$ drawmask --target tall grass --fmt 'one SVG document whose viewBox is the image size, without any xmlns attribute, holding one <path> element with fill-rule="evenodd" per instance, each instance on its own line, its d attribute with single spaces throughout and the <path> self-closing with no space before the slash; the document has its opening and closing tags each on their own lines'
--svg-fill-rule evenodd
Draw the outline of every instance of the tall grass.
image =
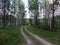
<svg viewBox="0 0 60 45">
<path fill-rule="evenodd" d="M 36 28 L 37 27 L 28 26 L 28 30 L 33 33 L 45 39 L 54 43 L 58 45 L 60 45 L 60 30 L 56 31 L 52 31 L 40 29 Z"/>
<path fill-rule="evenodd" d="M 20 45 L 22 39 L 20 38 L 22 38 L 20 32 L 20 26 L 7 26 L 7 27 L 3 29 L 4 28 L 0 28 L 0 45 Z"/>
</svg>

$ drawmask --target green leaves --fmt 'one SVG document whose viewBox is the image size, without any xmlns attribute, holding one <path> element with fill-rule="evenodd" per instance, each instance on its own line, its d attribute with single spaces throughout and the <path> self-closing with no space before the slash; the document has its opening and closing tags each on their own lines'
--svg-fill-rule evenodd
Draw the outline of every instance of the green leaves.
<svg viewBox="0 0 60 45">
<path fill-rule="evenodd" d="M 58 0 L 55 0 L 54 4 L 57 5 L 59 4 Z"/>
<path fill-rule="evenodd" d="M 38 0 L 32 0 L 30 1 L 29 2 L 29 7 L 30 5 L 29 9 L 32 10 L 38 9 L 38 2 L 37 4 Z"/>
</svg>

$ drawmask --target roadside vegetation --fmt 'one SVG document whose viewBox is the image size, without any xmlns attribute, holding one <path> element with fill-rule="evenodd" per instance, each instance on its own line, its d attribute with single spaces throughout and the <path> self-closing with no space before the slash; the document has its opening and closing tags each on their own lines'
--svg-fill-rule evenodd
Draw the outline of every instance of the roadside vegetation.
<svg viewBox="0 0 60 45">
<path fill-rule="evenodd" d="M 31 25 L 32 26 L 28 26 L 28 30 L 37 35 L 41 37 L 46 39 L 47 40 L 52 42 L 53 43 L 57 43 L 55 44 L 60 45 L 60 12 L 59 14 L 60 10 L 59 12 L 60 8 L 60 1 L 58 0 L 26 0 L 26 3 L 25 0 L 21 1 L 23 0 L 0 0 L 0 45 L 21 45 L 22 42 L 22 45 L 25 45 L 25 43 L 23 43 L 24 41 L 21 34 L 20 35 L 21 30 L 21 26 L 17 26 L 20 25 L 25 25 L 23 26 L 27 25 Z M 12 26 L 13 25 L 15 26 Z"/>
<path fill-rule="evenodd" d="M 39 29 L 36 27 L 30 26 L 29 25 L 27 29 L 31 32 L 47 40 L 55 44 L 60 45 L 60 30 L 54 31 L 47 30 Z"/>
<path fill-rule="evenodd" d="M 21 41 L 22 43 L 22 38 L 20 32 L 20 26 L 7 26 L 7 27 L 3 29 L 4 28 L 0 28 L 0 45 L 20 45 Z"/>
</svg>

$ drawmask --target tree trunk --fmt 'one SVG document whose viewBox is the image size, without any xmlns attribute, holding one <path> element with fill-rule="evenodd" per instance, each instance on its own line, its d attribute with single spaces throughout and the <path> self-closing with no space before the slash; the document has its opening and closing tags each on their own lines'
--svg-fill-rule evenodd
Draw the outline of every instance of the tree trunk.
<svg viewBox="0 0 60 45">
<path fill-rule="evenodd" d="M 51 25 L 52 31 L 54 28 L 54 24 L 55 26 L 54 22 L 55 24 L 54 17 L 55 19 L 54 14 L 54 0 L 53 0 L 52 9 L 52 18 L 51 22 L 52 20 Z"/>
<path fill-rule="evenodd" d="M 4 8 L 3 6 L 4 9 L 3 10 L 4 14 L 2 18 L 3 22 L 2 20 L 3 24 L 4 29 L 6 25 L 6 9 L 5 11 L 6 4 L 5 6 L 6 2 L 5 0 L 4 1 Z"/>
</svg>

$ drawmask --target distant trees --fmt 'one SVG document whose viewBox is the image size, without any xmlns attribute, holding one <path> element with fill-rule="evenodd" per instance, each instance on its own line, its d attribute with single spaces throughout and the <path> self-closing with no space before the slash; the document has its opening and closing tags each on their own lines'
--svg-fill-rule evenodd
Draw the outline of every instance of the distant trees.
<svg viewBox="0 0 60 45">
<path fill-rule="evenodd" d="M 45 0 L 44 6 L 45 4 L 44 8 L 45 6 L 45 15 L 47 19 L 48 21 L 48 25 L 50 30 L 54 30 L 56 27 L 56 22 L 55 13 L 56 8 L 57 9 L 59 2 L 58 4 L 58 0 L 52 0 L 52 1 L 51 5 L 48 1 L 49 0 Z M 49 18 L 47 18 L 47 17 L 48 17 Z M 46 22 L 47 22 L 47 21 L 46 20 Z"/>
<path fill-rule="evenodd" d="M 40 11 L 44 11 L 43 18 L 44 16 L 43 20 L 45 20 L 41 22 L 45 23 L 45 25 L 48 25 L 50 30 L 53 30 L 54 29 L 56 24 L 54 23 L 56 23 L 55 18 L 55 14 L 54 14 L 57 6 L 59 5 L 58 0 L 54 0 L 56 1 L 53 0 L 53 2 L 54 3 L 49 4 L 48 0 L 40 0 L 42 1 L 41 4 L 43 6 L 39 7 L 44 10 L 40 10 Z M 24 18 L 25 14 L 24 5 L 22 1 L 23 0 L 13 0 L 12 4 L 14 9 L 14 15 L 16 19 L 16 23 L 15 21 L 16 25 L 23 24 L 24 24 Z M 34 19 L 29 21 L 33 21 L 30 23 L 32 24 L 38 27 L 40 26 L 40 19 L 38 19 L 39 13 L 39 9 L 38 11 L 39 6 L 37 5 L 41 3 L 37 0 L 28 0 L 29 4 L 29 9 L 34 15 Z M 9 7 L 10 9 L 10 0 L 2 0 L 3 4 L 3 13 L 4 11 L 2 19 L 3 21 L 3 26 L 5 27 L 6 26 L 8 22 L 8 17 L 9 19 L 8 14 L 10 10 Z M 51 15 L 52 13 L 52 17 Z M 12 9 L 11 8 L 11 10 L 12 10 Z M 33 24 L 33 23 L 34 23 L 35 24 Z M 47 23 L 48 23 L 49 24 L 47 24 Z"/>
<path fill-rule="evenodd" d="M 48 25 L 50 30 L 54 30 L 52 29 L 56 28 L 56 22 L 55 13 L 56 8 L 57 9 L 59 2 L 58 4 L 58 0 L 52 0 L 52 1 L 51 5 L 48 1 L 49 0 L 45 0 L 44 6 L 45 4 L 44 8 L 45 6 L 45 15 L 47 19 L 48 21 Z M 47 18 L 47 17 L 48 17 L 49 18 Z M 46 20 L 46 22 L 47 22 L 47 21 Z"/>
<path fill-rule="evenodd" d="M 58 0 L 55 0 L 55 3 L 54 0 L 53 1 L 52 5 L 51 3 L 52 7 L 52 15 L 51 26 L 52 31 L 54 29 L 56 24 L 55 15 L 54 15 L 56 8 L 55 10 L 55 5 L 56 7 L 59 3 L 58 4 Z"/>
<path fill-rule="evenodd" d="M 23 21 L 24 19 L 23 20 L 25 13 L 24 9 L 24 5 L 22 1 L 23 0 L 13 0 L 11 5 L 11 0 L 2 0 L 2 9 L 3 13 L 2 18 L 2 23 L 4 28 L 9 24 L 10 25 L 14 24 L 12 23 L 14 21 L 17 26 L 18 25 L 24 23 Z M 0 6 L 0 8 L 1 8 L 1 7 Z M 12 12 L 12 10 L 13 10 L 13 11 Z M 12 21 L 12 20 L 13 20 L 13 21 Z"/>
<path fill-rule="evenodd" d="M 24 8 L 24 2 L 23 4 L 22 0 L 14 0 L 13 3 L 13 4 L 15 8 L 14 7 L 15 13 L 16 14 L 14 14 L 16 18 L 16 25 L 19 25 L 24 23 L 23 20 L 24 22 L 24 17 L 25 13 Z"/>
<path fill-rule="evenodd" d="M 58 0 L 52 0 L 52 3 L 49 2 L 49 0 L 41 0 L 42 1 L 42 9 L 44 9 L 43 11 L 44 11 L 44 14 L 43 17 L 44 19 L 43 20 L 45 20 L 45 21 L 43 21 L 43 24 L 44 22 L 47 22 L 45 23 L 50 30 L 53 30 L 56 27 L 56 20 L 55 20 L 56 18 L 55 18 L 55 11 L 57 8 L 59 4 Z M 38 0 L 29 0 L 29 8 L 31 12 L 34 10 L 34 21 L 35 21 L 35 25 L 39 25 L 38 16 L 39 16 L 38 9 L 39 6 L 38 6 L 39 3 L 41 5 L 40 2 L 38 3 Z M 40 10 L 40 11 L 42 11 Z M 41 8 L 41 7 L 40 7 Z M 41 13 L 41 12 L 40 12 Z M 31 20 L 30 20 L 31 21 Z M 46 23 L 47 23 L 47 24 Z M 44 26 L 44 25 L 43 26 Z"/>
<path fill-rule="evenodd" d="M 7 21 L 8 18 L 8 14 L 9 8 L 10 4 L 9 6 L 10 2 L 9 0 L 2 0 L 3 4 L 3 18 L 2 16 L 3 23 L 3 27 L 5 27 L 7 23 L 8 19 Z"/>
<path fill-rule="evenodd" d="M 24 8 L 24 4 L 20 4 L 19 7 L 19 12 L 20 24 L 23 25 L 24 23 L 24 19 L 25 13 Z"/>
<path fill-rule="evenodd" d="M 34 20 L 36 27 L 38 24 L 38 18 L 37 17 L 39 16 L 38 11 L 38 0 L 30 0 L 29 3 L 29 8 L 31 12 L 34 11 L 33 14 L 34 12 L 34 19 L 33 22 Z"/>
</svg>

